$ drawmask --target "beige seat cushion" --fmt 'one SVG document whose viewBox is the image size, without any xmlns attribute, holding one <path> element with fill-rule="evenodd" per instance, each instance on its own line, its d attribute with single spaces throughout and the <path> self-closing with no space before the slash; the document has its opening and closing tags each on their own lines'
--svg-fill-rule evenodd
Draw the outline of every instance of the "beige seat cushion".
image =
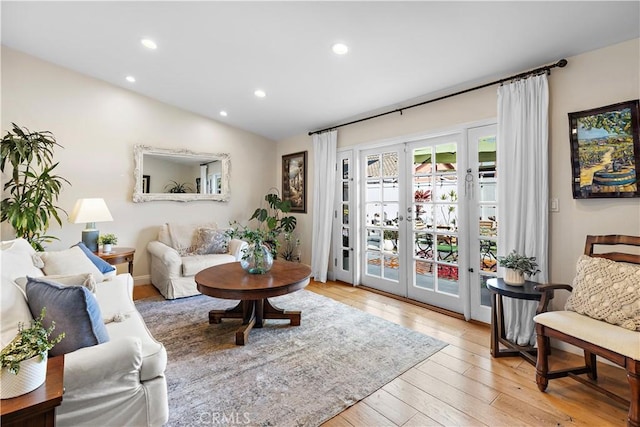
<svg viewBox="0 0 640 427">
<path fill-rule="evenodd" d="M 535 322 L 588 342 L 632 358 L 635 360 L 640 360 L 640 332 L 631 331 L 627 329 L 585 316 L 572 311 L 555 311 L 538 314 L 534 318 Z"/>
</svg>

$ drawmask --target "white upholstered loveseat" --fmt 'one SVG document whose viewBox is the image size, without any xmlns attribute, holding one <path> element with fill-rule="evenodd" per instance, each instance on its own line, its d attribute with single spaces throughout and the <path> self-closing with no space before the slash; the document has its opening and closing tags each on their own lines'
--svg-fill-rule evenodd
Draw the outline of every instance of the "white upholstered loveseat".
<svg viewBox="0 0 640 427">
<path fill-rule="evenodd" d="M 220 264 L 239 261 L 243 254 L 242 250 L 247 246 L 246 242 L 236 239 L 228 239 L 225 235 L 225 229 L 218 229 L 215 223 L 206 224 L 164 224 L 159 227 L 157 240 L 151 241 L 147 246 L 151 261 L 151 282 L 166 299 L 172 299 L 191 296 L 199 294 L 193 277 L 201 270 Z"/>
<path fill-rule="evenodd" d="M 95 275 L 94 294 L 81 291 L 96 301 L 108 334 L 108 341 L 75 350 L 64 354 L 64 389 L 63 400 L 56 412 L 56 425 L 61 426 L 160 426 L 168 421 L 168 403 L 166 379 L 164 373 L 167 362 L 167 354 L 164 346 L 153 338 L 133 302 L 133 278 L 128 274 L 105 273 L 105 279 L 99 270 Z M 25 239 L 1 242 L 1 297 L 0 301 L 1 339 L 2 349 L 16 336 L 19 321 L 28 325 L 33 318 L 26 295 L 31 295 L 25 281 L 27 276 L 42 281 L 48 268 L 47 259 L 41 269 L 34 260 L 39 258 L 34 250 Z M 69 345 L 74 338 L 57 323 L 53 336 L 65 331 L 66 336 L 58 346 Z M 86 267 L 74 260 L 68 263 L 74 271 L 68 274 L 77 274 Z M 57 312 L 69 313 L 68 319 L 76 319 L 76 314 L 64 307 Z M 49 300 L 45 300 L 48 315 L 56 309 Z M 46 252 L 58 258 L 70 251 Z M 72 255 L 76 259 L 83 254 L 76 250 Z"/>
</svg>

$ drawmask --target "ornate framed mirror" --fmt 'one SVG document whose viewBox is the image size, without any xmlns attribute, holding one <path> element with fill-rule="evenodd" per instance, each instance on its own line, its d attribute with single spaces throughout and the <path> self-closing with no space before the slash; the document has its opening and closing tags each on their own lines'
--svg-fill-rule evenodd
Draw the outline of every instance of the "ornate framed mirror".
<svg viewBox="0 0 640 427">
<path fill-rule="evenodd" d="M 176 150 L 172 149 L 156 148 L 143 145 L 134 145 L 134 178 L 135 184 L 133 195 L 133 202 L 166 201 L 179 201 L 186 202 L 190 201 L 207 200 L 225 202 L 230 199 L 230 155 L 225 153 L 207 153 L 195 152 L 183 149 Z"/>
</svg>

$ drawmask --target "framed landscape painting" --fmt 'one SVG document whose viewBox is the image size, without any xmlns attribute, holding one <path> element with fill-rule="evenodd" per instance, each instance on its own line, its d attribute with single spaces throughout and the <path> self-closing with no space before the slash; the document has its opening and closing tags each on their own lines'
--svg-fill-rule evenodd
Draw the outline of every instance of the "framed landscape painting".
<svg viewBox="0 0 640 427">
<path fill-rule="evenodd" d="M 282 187 L 283 201 L 289 200 L 291 203 L 291 212 L 295 212 L 306 213 L 306 187 L 307 175 L 306 173 L 307 151 L 296 153 L 282 156 Z"/>
<path fill-rule="evenodd" d="M 640 166 L 639 107 L 639 100 L 634 100 L 579 112 L 569 113 L 572 171 L 572 187 L 574 199 L 596 198 L 640 197 L 638 164 Z"/>
</svg>

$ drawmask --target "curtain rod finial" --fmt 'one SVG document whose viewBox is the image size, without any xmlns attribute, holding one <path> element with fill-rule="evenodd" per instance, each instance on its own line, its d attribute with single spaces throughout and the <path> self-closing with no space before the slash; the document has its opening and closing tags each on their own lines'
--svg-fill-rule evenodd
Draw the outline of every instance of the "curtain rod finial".
<svg viewBox="0 0 640 427">
<path fill-rule="evenodd" d="M 569 62 L 565 59 L 562 59 L 558 61 L 556 65 L 561 68 L 565 67 L 568 63 Z"/>
</svg>

